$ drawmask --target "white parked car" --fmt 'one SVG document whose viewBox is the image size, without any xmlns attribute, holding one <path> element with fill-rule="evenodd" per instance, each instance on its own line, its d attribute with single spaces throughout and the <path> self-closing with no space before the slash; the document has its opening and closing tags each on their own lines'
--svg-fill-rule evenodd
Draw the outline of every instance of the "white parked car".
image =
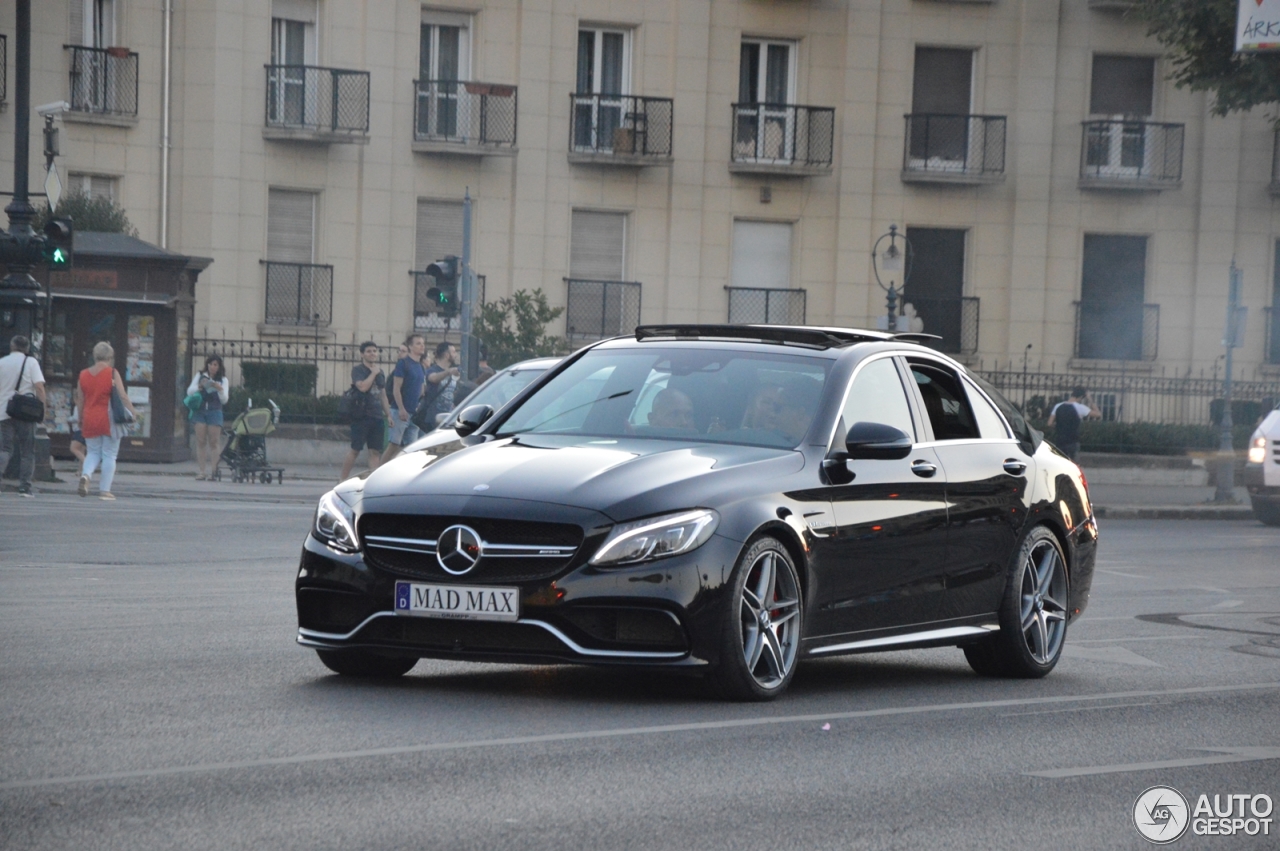
<svg viewBox="0 0 1280 851">
<path fill-rule="evenodd" d="M 1249 491 L 1254 515 L 1262 523 L 1273 526 L 1280 526 L 1280 406 L 1265 417 L 1251 436 L 1248 447 L 1244 481 Z"/>
</svg>

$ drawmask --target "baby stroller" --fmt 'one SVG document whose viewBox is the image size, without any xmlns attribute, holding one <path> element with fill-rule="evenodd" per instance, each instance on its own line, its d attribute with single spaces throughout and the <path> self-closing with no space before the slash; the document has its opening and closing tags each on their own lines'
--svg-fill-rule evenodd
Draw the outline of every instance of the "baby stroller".
<svg viewBox="0 0 1280 851">
<path fill-rule="evenodd" d="M 269 483 L 274 479 L 279 483 L 283 483 L 283 468 L 271 466 L 268 461 L 266 450 L 266 437 L 275 431 L 275 426 L 279 419 L 280 409 L 272 400 L 268 400 L 269 408 L 254 408 L 250 398 L 247 408 L 230 425 L 224 426 L 223 433 L 227 439 L 213 470 L 212 479 L 221 481 L 223 464 L 229 468 L 233 482 L 254 482 Z"/>
</svg>

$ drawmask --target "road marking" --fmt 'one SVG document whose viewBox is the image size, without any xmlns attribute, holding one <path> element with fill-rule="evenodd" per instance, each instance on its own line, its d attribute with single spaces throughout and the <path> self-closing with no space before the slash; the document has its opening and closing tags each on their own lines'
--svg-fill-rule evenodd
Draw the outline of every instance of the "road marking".
<svg viewBox="0 0 1280 851">
<path fill-rule="evenodd" d="M 1099 706 L 1078 707 L 1061 709 L 1030 711 L 1032 712 L 1006 713 L 999 717 L 1013 717 L 1086 711 L 1095 711 L 1121 708 L 1159 705 L 1155 702 L 1142 702 L 1138 703 L 1128 703 Z"/>
<path fill-rule="evenodd" d="M 1215 752 L 1217 756 L 1148 762 L 1063 769 L 1032 772 L 1024 772 L 1028 776 L 1060 778 L 1161 769 L 1280 759 L 1280 747 L 1240 747 L 1238 748 L 1197 748 L 1192 750 Z"/>
<path fill-rule="evenodd" d="M 1165 667 L 1124 647 L 1119 646 L 1099 647 L 1081 647 L 1073 645 L 1068 645 L 1063 648 L 1063 656 L 1092 661 L 1152 667 Z"/>
<path fill-rule="evenodd" d="M 1197 640 L 1203 638 L 1202 636 L 1192 635 L 1167 635 L 1163 636 L 1123 637 L 1118 638 L 1096 639 L 1071 639 L 1073 645 L 1086 644 L 1127 642 L 1150 641 L 1191 640 Z"/>
<path fill-rule="evenodd" d="M 1142 575 L 1127 573 L 1110 569 L 1100 568 L 1096 568 L 1096 572 L 1106 573 L 1127 578 L 1140 579 L 1149 579 L 1152 577 Z"/>
<path fill-rule="evenodd" d="M 843 712 L 735 719 L 716 721 L 596 730 L 424 744 L 211 763 L 205 763 L 128 771 L 29 779 L 0 782 L 0 790 L 119 780 L 142 779 L 218 771 L 260 768 L 352 759 L 468 750 L 472 749 L 604 739 L 649 735 L 820 722 L 854 719 L 1021 706 L 1051 705 L 1075 702 L 1131 699 L 1280 689 L 1280 682 L 1192 687 L 1165 690 L 1118 692 L 1087 695 L 1072 695 L 959 703 L 936 704 Z"/>
<path fill-rule="evenodd" d="M 1243 605 L 1244 600 L 1228 600 L 1220 602 L 1212 606 L 1211 608 L 1217 610 L 1233 608 Z"/>
</svg>

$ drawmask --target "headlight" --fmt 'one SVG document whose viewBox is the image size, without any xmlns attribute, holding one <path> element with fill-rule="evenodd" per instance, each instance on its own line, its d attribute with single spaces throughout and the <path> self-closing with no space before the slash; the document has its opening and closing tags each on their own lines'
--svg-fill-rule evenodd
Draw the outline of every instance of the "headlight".
<svg viewBox="0 0 1280 851">
<path fill-rule="evenodd" d="M 320 499 L 314 523 L 314 534 L 332 548 L 345 552 L 356 552 L 359 546 L 354 526 L 355 519 L 354 510 L 331 490 Z"/>
<path fill-rule="evenodd" d="M 1255 464 L 1263 464 L 1266 459 L 1266 453 L 1267 441 L 1265 436 L 1257 436 L 1250 441 L 1247 456 L 1248 463 Z"/>
<path fill-rule="evenodd" d="M 716 530 L 719 518 L 715 511 L 708 509 L 696 509 L 677 513 L 659 516 L 617 525 L 591 560 L 590 564 L 611 566 L 640 562 L 689 552 L 704 544 Z"/>
</svg>

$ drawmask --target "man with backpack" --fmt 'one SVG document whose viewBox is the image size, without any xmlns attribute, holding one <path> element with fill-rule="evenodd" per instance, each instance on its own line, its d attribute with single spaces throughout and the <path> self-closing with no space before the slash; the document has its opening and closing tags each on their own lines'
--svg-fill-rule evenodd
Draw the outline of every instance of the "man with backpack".
<svg viewBox="0 0 1280 851">
<path fill-rule="evenodd" d="M 385 437 L 386 423 L 390 413 L 385 391 L 385 375 L 378 364 L 379 354 L 378 346 L 370 340 L 360 345 L 361 362 L 354 366 L 351 371 L 353 403 L 349 415 L 351 419 L 351 438 L 350 449 L 344 461 L 340 481 L 345 481 L 349 476 L 359 454 L 367 445 L 369 468 L 376 469 L 379 465 Z"/>
<path fill-rule="evenodd" d="M 1054 444 L 1074 461 L 1078 461 L 1078 456 L 1080 449 L 1080 424 L 1083 419 L 1100 419 L 1102 414 L 1089 397 L 1087 391 L 1082 387 L 1076 387 L 1071 392 L 1069 399 L 1054 406 L 1048 419 L 1048 426 L 1054 429 Z"/>
</svg>

